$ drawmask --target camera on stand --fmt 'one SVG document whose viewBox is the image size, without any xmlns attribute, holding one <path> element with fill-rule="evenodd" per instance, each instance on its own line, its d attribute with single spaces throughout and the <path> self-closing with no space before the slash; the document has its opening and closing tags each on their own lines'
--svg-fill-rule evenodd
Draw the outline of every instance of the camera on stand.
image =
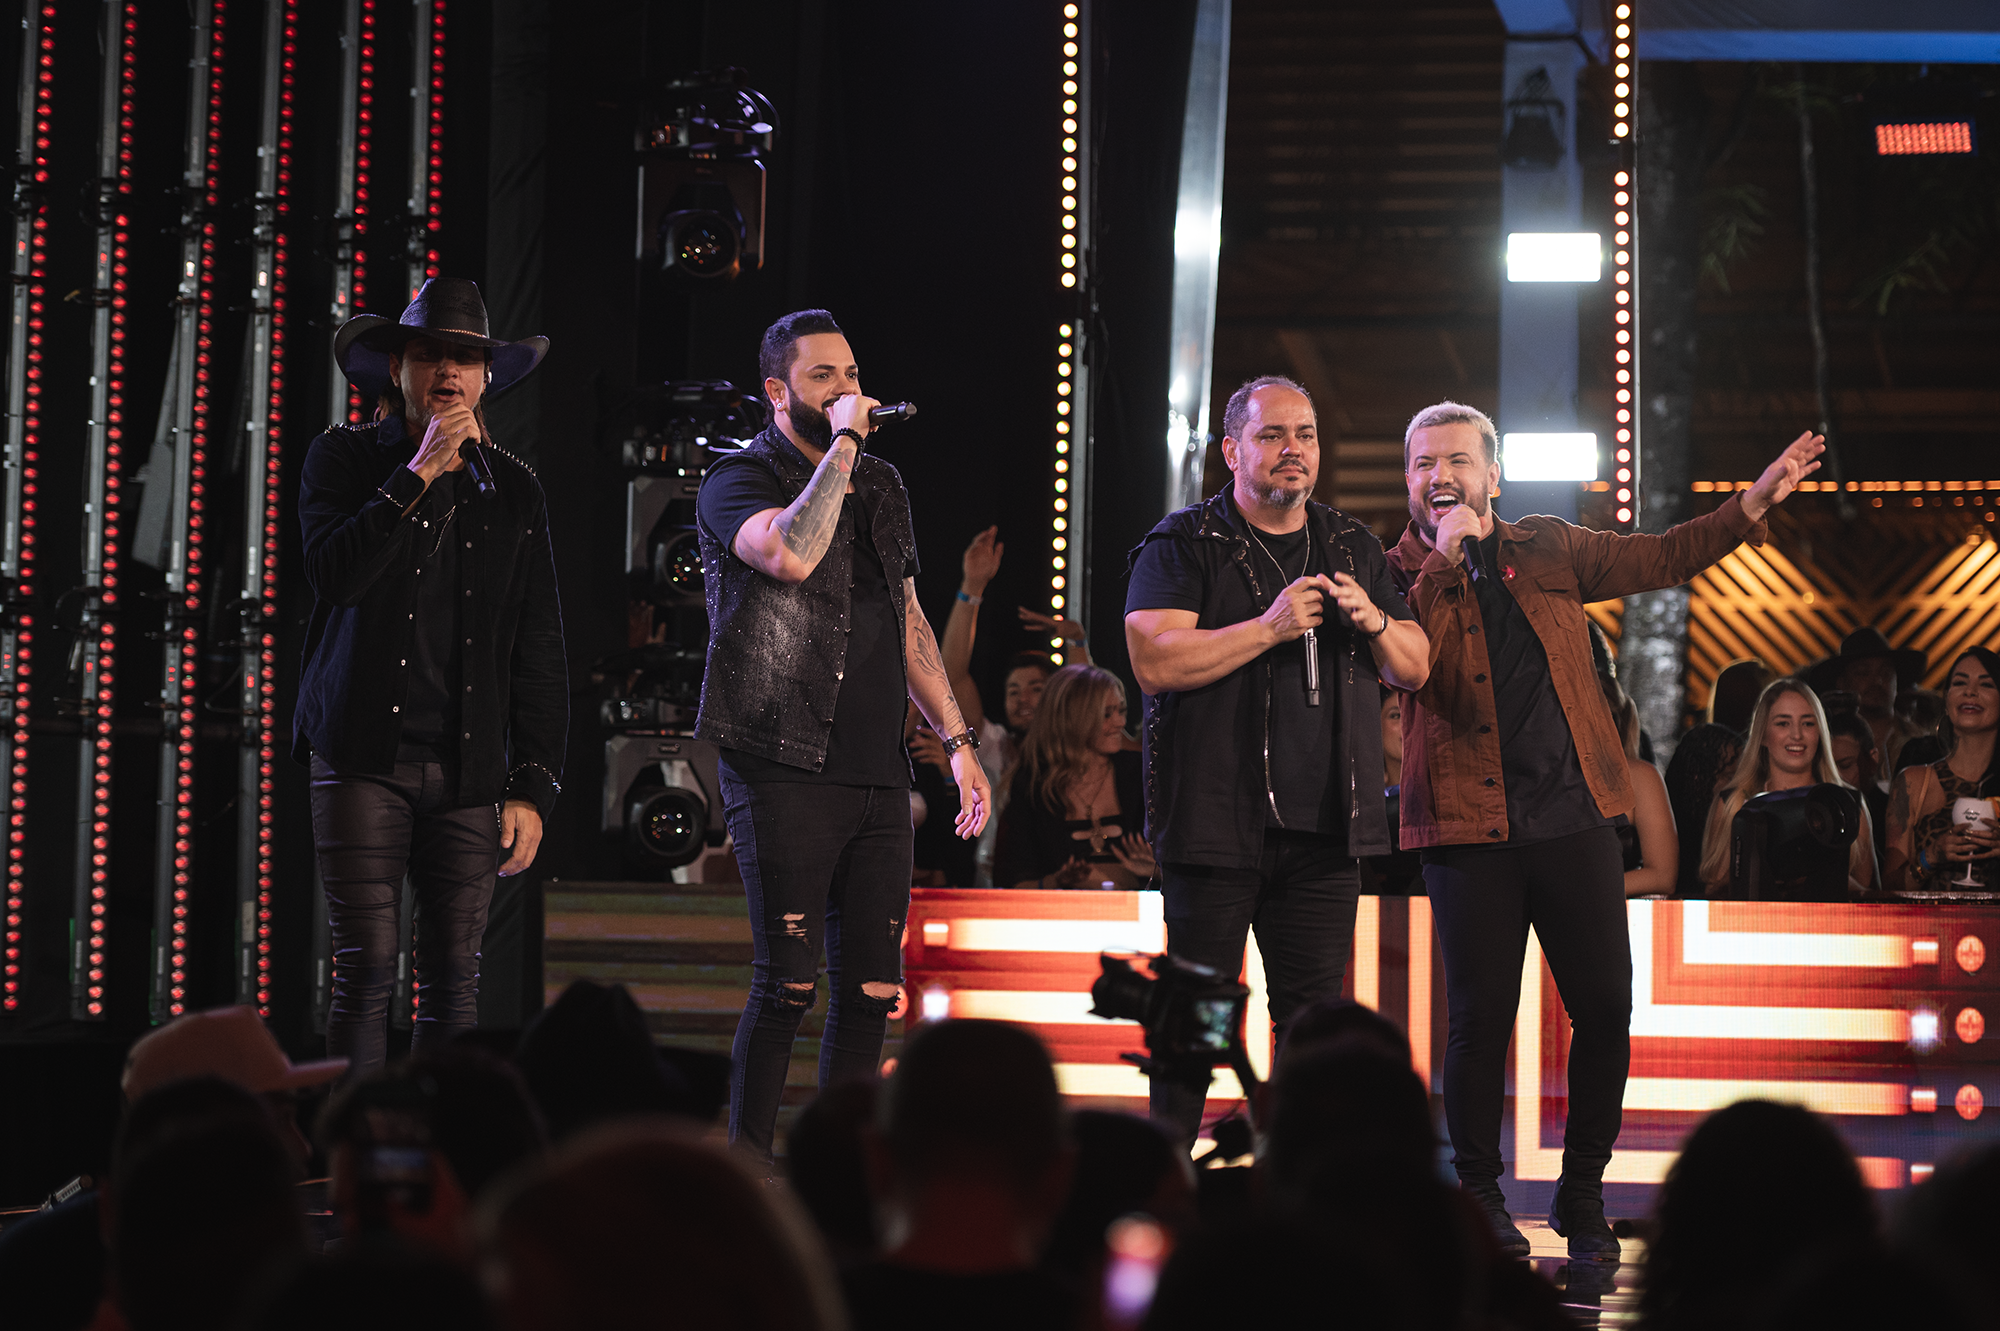
<svg viewBox="0 0 2000 1331">
<path fill-rule="evenodd" d="M 1250 989 L 1212 968 L 1166 954 L 1147 959 L 1152 975 L 1142 974 L 1128 958 L 1105 952 L 1100 956 L 1101 974 L 1091 987 L 1094 1017 L 1136 1021 L 1142 1028 L 1147 1054 L 1121 1054 L 1151 1078 L 1165 1079 L 1206 1095 L 1217 1065 L 1232 1068 L 1248 1096 L 1258 1084 L 1243 1035 Z"/>
<path fill-rule="evenodd" d="M 631 428 L 621 446 L 627 474 L 625 558 L 634 645 L 599 659 L 592 673 L 609 688 L 599 705 L 599 719 L 607 732 L 601 826 L 616 843 L 628 870 L 649 877 L 670 877 L 727 840 L 717 780 L 719 755 L 714 745 L 692 738 L 701 695 L 708 630 L 696 503 L 702 476 L 713 454 L 738 450 L 762 429 L 768 417 L 764 402 L 724 381 L 676 381 L 643 389 L 631 402 Z"/>
</svg>

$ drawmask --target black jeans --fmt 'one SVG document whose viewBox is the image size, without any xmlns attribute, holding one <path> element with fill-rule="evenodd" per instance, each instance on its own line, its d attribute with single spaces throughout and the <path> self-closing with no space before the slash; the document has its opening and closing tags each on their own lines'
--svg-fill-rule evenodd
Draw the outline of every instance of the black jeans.
<svg viewBox="0 0 2000 1331">
<path fill-rule="evenodd" d="M 793 1045 L 803 1018 L 813 1005 L 822 944 L 830 982 L 829 1008 L 821 1044 L 819 1085 L 824 1088 L 850 1078 L 876 1076 L 889 1013 L 902 983 L 901 941 L 909 904 L 913 837 L 909 792 L 903 788 L 739 781 L 725 770 L 720 779 L 727 820 L 745 885 L 754 942 L 752 985 L 736 1032 L 732 1053 L 729 1138 L 760 1163 L 769 1163 Z"/>
<path fill-rule="evenodd" d="M 1623 1092 L 1629 1068 L 1632 970 L 1621 857 L 1615 829 L 1604 827 L 1529 845 L 1448 847 L 1426 852 L 1424 874 L 1445 966 L 1449 1020 L 1442 1086 L 1456 1170 L 1462 1180 L 1497 1180 L 1502 1172 L 1501 1134 L 1508 1047 L 1515 1023 L 1528 927 L 1533 926 L 1572 1024 L 1563 1171 L 1570 1178 L 1600 1180 L 1621 1128 Z M 1523 1085 L 1516 1095 L 1539 1094 L 1537 1085 Z"/>
<path fill-rule="evenodd" d="M 329 1055 L 350 1057 L 350 1080 L 385 1063 L 387 1018 L 396 972 L 399 912 L 406 874 L 415 890 L 416 931 L 413 955 L 417 1002 L 411 1052 L 440 1048 L 458 1033 L 476 1026 L 480 949 L 499 862 L 500 820 L 495 805 L 452 807 L 457 781 L 438 763 L 398 763 L 388 776 L 340 774 L 316 754 L 311 762 L 311 804 L 318 863 L 328 901 L 334 957 L 327 1039 Z"/>
<path fill-rule="evenodd" d="M 1358 868 L 1340 837 L 1267 828 L 1260 860 L 1254 869 L 1166 864 L 1161 876 L 1168 949 L 1174 956 L 1213 967 L 1232 979 L 1241 971 L 1247 938 L 1253 926 L 1265 968 L 1272 1022 L 1279 1039 L 1293 1014 L 1313 1000 L 1339 997 L 1352 948 L 1358 889 Z M 1150 1086 L 1151 1114 L 1190 1146 L 1200 1128 L 1204 1097 L 1186 1087 L 1155 1079 Z"/>
</svg>

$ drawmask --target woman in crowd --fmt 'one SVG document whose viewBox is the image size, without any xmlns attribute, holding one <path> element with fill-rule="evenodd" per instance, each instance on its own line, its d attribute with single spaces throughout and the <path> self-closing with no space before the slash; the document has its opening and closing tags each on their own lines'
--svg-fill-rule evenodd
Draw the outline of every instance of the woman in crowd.
<svg viewBox="0 0 2000 1331">
<path fill-rule="evenodd" d="M 1620 736 L 1636 801 L 1627 825 L 1618 829 L 1624 868 L 1624 887 L 1627 898 L 1670 895 L 1675 890 L 1680 850 L 1675 818 L 1661 774 L 1649 758 L 1642 756 L 1642 736 L 1638 707 L 1618 680 L 1608 641 L 1600 628 L 1593 622 L 1590 627 L 1595 665 L 1601 687 Z"/>
<path fill-rule="evenodd" d="M 1742 751 L 1742 737 L 1729 727 L 1715 723 L 1698 724 L 1682 736 L 1666 769 L 1664 781 L 1678 835 L 1679 868 L 1675 895 L 1695 897 L 1703 895 L 1699 872 L 1707 817 L 1717 791 L 1728 783 Z"/>
<path fill-rule="evenodd" d="M 1717 793 L 1709 813 L 1700 868 L 1700 879 L 1711 895 L 1728 886 L 1731 873 L 1731 830 L 1736 815 L 1755 795 L 1823 784 L 1848 785 L 1841 780 L 1832 755 L 1828 724 L 1818 695 L 1801 678 L 1785 677 L 1772 681 L 1758 697 L 1735 770 Z M 1874 842 L 1867 818 L 1863 817 L 1849 855 L 1849 892 L 1855 896 L 1870 890 L 1877 881 Z"/>
<path fill-rule="evenodd" d="M 1110 885 L 1126 889 L 1141 887 L 1157 870 L 1143 836 L 1143 785 L 1139 754 L 1126 749 L 1126 698 L 1121 680 L 1094 665 L 1070 665 L 1056 671 L 1047 681 L 1010 782 L 995 854 L 994 882 L 999 886 L 1057 888 Z"/>
<path fill-rule="evenodd" d="M 2000 656 L 1984 647 L 1968 648 L 1952 666 L 1945 693 L 1946 756 L 1930 764 L 1906 767 L 1896 774 L 1891 792 L 1884 857 L 1884 882 L 1891 891 L 1944 890 L 1993 890 L 2000 877 L 1992 863 L 2000 851 L 1996 811 L 1974 823 L 1954 815 L 1959 800 L 1985 799 L 2000 793 L 1995 737 L 2000 723 Z M 1962 881 L 1969 865 L 1979 885 L 1969 889 Z"/>
</svg>

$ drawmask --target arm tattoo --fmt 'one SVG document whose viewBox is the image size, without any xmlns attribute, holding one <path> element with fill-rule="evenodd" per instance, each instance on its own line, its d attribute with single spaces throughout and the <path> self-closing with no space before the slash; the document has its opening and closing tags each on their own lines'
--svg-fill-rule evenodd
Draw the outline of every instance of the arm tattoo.
<svg viewBox="0 0 2000 1331">
<path fill-rule="evenodd" d="M 856 454 L 849 440 L 840 438 L 822 459 L 805 491 L 775 522 L 787 549 L 799 560 L 809 566 L 816 566 L 831 543 Z"/>
<path fill-rule="evenodd" d="M 913 587 L 906 582 L 906 629 L 911 695 L 940 735 L 958 734 L 965 728 L 932 631 L 917 602 Z"/>
</svg>

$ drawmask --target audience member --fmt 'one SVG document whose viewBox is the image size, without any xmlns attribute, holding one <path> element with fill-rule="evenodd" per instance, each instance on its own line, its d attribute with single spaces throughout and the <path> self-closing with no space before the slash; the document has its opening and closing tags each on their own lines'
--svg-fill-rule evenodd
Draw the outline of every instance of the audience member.
<svg viewBox="0 0 2000 1331">
<path fill-rule="evenodd" d="M 333 1207 L 347 1239 L 390 1233 L 436 1256 L 471 1266 L 470 1209 L 488 1185 L 508 1170 L 542 1154 L 545 1130 L 518 1074 L 510 1067 L 474 1049 L 449 1047 L 376 1074 L 348 1088 L 328 1108 L 320 1130 L 331 1173 Z"/>
<path fill-rule="evenodd" d="M 1718 789 L 1727 783 L 1736 766 L 1742 749 L 1741 735 L 1722 724 L 1706 723 L 1696 726 L 1683 735 L 1666 770 L 1664 781 L 1676 827 L 1678 850 L 1675 895 L 1694 898 L 1704 895 L 1700 874 L 1704 836 L 1710 809 Z"/>
<path fill-rule="evenodd" d="M 1638 1305 L 1638 1324 L 1647 1331 L 1728 1331 L 1751 1324 L 1761 1303 L 1806 1261 L 1872 1244 L 1876 1231 L 1872 1200 L 1852 1154 L 1824 1119 L 1801 1107 L 1748 1099 L 1712 1114 L 1688 1137 L 1658 1194 Z"/>
<path fill-rule="evenodd" d="M 1856 696 L 1841 690 L 1823 696 L 1836 770 L 1843 780 L 1858 791 L 1867 809 L 1876 846 L 1886 849 L 1887 775 L 1882 766 L 1873 731 L 1859 714 Z"/>
<path fill-rule="evenodd" d="M 872 1196 L 869 1189 L 866 1137 L 877 1110 L 880 1083 L 871 1079 L 853 1079 L 825 1089 L 801 1111 L 788 1134 L 786 1168 L 793 1193 L 814 1222 L 836 1267 L 845 1268 L 871 1259 L 879 1252 Z"/>
<path fill-rule="evenodd" d="M 1933 1176 L 1913 1189 L 1892 1219 L 1889 1238 L 1893 1250 L 1923 1268 L 1923 1280 L 1950 1288 L 1961 1305 L 1979 1311 L 1985 1326 L 2000 1325 L 2000 1265 L 1993 1257 L 2000 1249 L 2000 1209 L 1993 1201 L 2000 1193 L 2000 1144 L 1990 1144 L 1939 1164 Z M 1876 1325 L 1894 1324 L 1888 1319 Z"/>
<path fill-rule="evenodd" d="M 1920 650 L 1892 648 L 1879 629 L 1866 625 L 1844 636 L 1837 653 L 1821 660 L 1804 672 L 1804 677 L 1819 693 L 1840 689 L 1857 695 L 1859 715 L 1868 723 L 1888 767 L 1893 770 L 1903 743 L 1923 732 L 1896 712 L 1895 705 L 1900 689 L 1914 687 L 1927 671 L 1927 659 Z"/>
<path fill-rule="evenodd" d="M 1954 662 L 1948 677 L 1946 755 L 1929 764 L 1905 767 L 1895 775 L 1886 821 L 1884 880 L 1890 892 L 1991 891 L 1996 878 L 1991 861 L 2000 854 L 2000 811 L 1989 802 L 2000 790 L 2000 748 L 1994 741 L 2000 722 L 2000 655 L 1982 647 L 1971 647 Z"/>
<path fill-rule="evenodd" d="M 1905 720 L 1917 733 L 1919 737 L 1935 736 L 1946 723 L 1945 702 L 1942 692 L 1920 686 L 1913 685 L 1899 689 L 1895 708 L 1897 715 Z"/>
<path fill-rule="evenodd" d="M 1817 694 L 1798 677 L 1785 677 L 1768 684 L 1757 702 L 1744 748 L 1730 779 L 1715 795 L 1707 820 L 1700 869 L 1701 880 L 1711 896 L 1721 894 L 1730 884 L 1732 826 L 1745 801 L 1761 793 L 1794 789 L 1825 783 L 1846 786 L 1834 765 L 1825 716 Z M 1877 883 L 1875 845 L 1868 821 L 1863 818 L 1849 855 L 1849 894 L 1863 894 Z"/>
<path fill-rule="evenodd" d="M 1748 729 L 1752 712 L 1765 687 L 1776 677 L 1776 673 L 1757 657 L 1733 660 L 1720 671 L 1712 687 L 1704 720 L 1741 734 Z"/>
<path fill-rule="evenodd" d="M 1052 1063 L 1032 1033 L 1001 1022 L 961 1020 L 926 1026 L 909 1041 L 882 1095 L 870 1148 L 871 1178 L 883 1234 L 883 1258 L 845 1273 L 854 1331 L 921 1331 L 926 1327 L 978 1328 L 1059 1327 L 1072 1323 L 1072 1289 L 1037 1265 L 1073 1179 L 1074 1151 Z"/>
<path fill-rule="evenodd" d="M 1598 679 L 1623 747 L 1634 797 L 1633 811 L 1617 831 L 1624 867 L 1624 891 L 1627 898 L 1670 895 L 1677 884 L 1680 847 L 1675 817 L 1662 776 L 1642 747 L 1643 736 L 1638 707 L 1620 683 L 1606 636 L 1594 621 L 1589 626 Z"/>
<path fill-rule="evenodd" d="M 1035 888 L 1114 886 L 1127 889 L 1143 886 L 1158 870 L 1144 836 L 1143 776 L 1139 755 L 1125 748 L 1126 702 L 1123 684 L 1114 674 L 1092 665 L 1071 665 L 1060 669 L 1048 680 L 1008 788 L 995 854 L 995 882 L 1006 887 Z"/>
<path fill-rule="evenodd" d="M 1928 1331 L 1965 1331 L 1993 1325 L 1991 1316 L 1974 1319 L 1955 1285 L 1938 1280 L 1919 1262 L 1882 1250 L 1877 1243 L 1863 1242 L 1806 1259 L 1760 1301 L 1754 1324 L 1760 1331 L 1877 1331 L 1885 1327 L 1921 1327 Z"/>
<path fill-rule="evenodd" d="M 1043 1263 L 1079 1291 L 1097 1290 L 1102 1285 L 1107 1233 L 1114 1222 L 1128 1215 L 1148 1216 L 1172 1236 L 1191 1231 L 1195 1220 L 1195 1181 L 1187 1158 L 1160 1127 L 1148 1119 L 1118 1112 L 1081 1110 L 1071 1115 L 1070 1128 L 1076 1151 L 1075 1169 L 1068 1198 L 1055 1221 Z"/>
<path fill-rule="evenodd" d="M 554 1002 L 535 1017 L 523 1034 L 513 1058 L 543 1118 L 551 1141 L 562 1141 L 595 1124 L 630 1114 L 665 1113 L 711 1123 L 720 1105 L 655 1046 L 644 1014 L 622 984 L 604 985 L 581 979 L 572 982 Z"/>
<path fill-rule="evenodd" d="M 469 1331 L 498 1331 L 497 1317 L 473 1274 L 459 1265 L 393 1241 L 344 1243 L 336 1253 L 298 1262 L 253 1301 L 251 1313 L 240 1324 L 244 1331 Z"/>
<path fill-rule="evenodd" d="M 248 1091 L 302 1165 L 311 1151 L 297 1125 L 297 1096 L 331 1080 L 347 1069 L 347 1059 L 334 1059 L 293 1066 L 250 1007 L 232 1007 L 185 1015 L 137 1040 L 128 1054 L 122 1085 L 129 1117 L 132 1106 L 164 1086 L 193 1079 L 201 1083 L 195 1090 L 152 1102 L 149 1115 L 209 1113 L 218 1095 L 235 1104 Z M 87 1324 L 102 1294 L 107 1253 L 101 1238 L 100 1195 L 88 1189 L 49 1210 L 8 1225 L 0 1239 L 0 1310 L 44 1331 L 62 1331 Z M 154 1130 L 142 1121 L 136 1130 L 143 1139 Z"/>
<path fill-rule="evenodd" d="M 1380 719 L 1381 739 L 1385 766 L 1384 781 L 1385 791 L 1398 789 L 1400 785 L 1402 760 L 1402 731 L 1401 726 L 1403 693 L 1386 685 L 1381 688 L 1382 697 Z"/>
<path fill-rule="evenodd" d="M 298 1161 L 257 1100 L 213 1077 L 172 1082 L 134 1104 L 121 1129 L 102 1213 L 110 1254 L 110 1309 L 100 1311 L 97 1324 L 139 1331 L 209 1331 L 232 1324 L 275 1269 L 305 1256 L 307 1235 L 297 1191 Z"/>
<path fill-rule="evenodd" d="M 836 1331 L 843 1326 L 837 1284 L 808 1222 L 778 1190 L 761 1186 L 722 1150 L 687 1140 L 684 1132 L 664 1122 L 632 1122 L 602 1126 L 557 1148 L 543 1164 L 502 1184 L 480 1207 L 479 1228 L 490 1280 L 510 1331 L 619 1331 L 695 1327 L 708 1331 Z"/>
<path fill-rule="evenodd" d="M 1344 1039 L 1372 1040 L 1408 1064 L 1411 1058 L 1411 1048 L 1406 1033 L 1393 1022 L 1373 1009 L 1350 999 L 1318 999 L 1301 1008 L 1288 1024 L 1274 1058 L 1274 1071 L 1281 1071 L 1285 1061 L 1296 1051 Z"/>
</svg>

